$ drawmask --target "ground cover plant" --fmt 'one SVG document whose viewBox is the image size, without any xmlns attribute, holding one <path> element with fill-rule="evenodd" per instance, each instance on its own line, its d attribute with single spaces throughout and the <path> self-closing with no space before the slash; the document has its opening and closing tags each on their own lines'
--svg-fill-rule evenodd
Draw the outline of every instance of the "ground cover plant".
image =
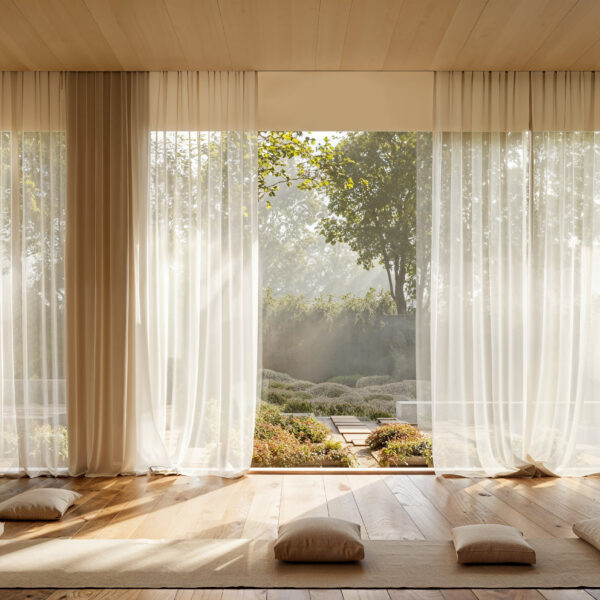
<svg viewBox="0 0 600 600">
<path fill-rule="evenodd" d="M 329 427 L 310 416 L 294 416 L 284 414 L 278 406 L 263 402 L 259 408 L 256 420 L 253 457 L 252 465 L 256 467 L 334 466 L 350 467 L 354 465 L 354 456 L 340 442 L 332 441 Z"/>
<path fill-rule="evenodd" d="M 319 383 L 295 379 L 287 374 L 265 369 L 263 373 L 263 386 L 262 397 L 263 401 L 278 406 L 282 412 L 299 413 L 312 413 L 318 416 L 349 415 L 374 420 L 381 417 L 393 417 L 396 413 L 396 401 L 414 401 L 416 397 L 416 380 L 391 381 L 389 377 L 370 376 L 364 377 L 354 375 L 336 377 L 327 382 Z M 347 385 L 341 381 L 353 382 L 354 386 Z"/>
</svg>

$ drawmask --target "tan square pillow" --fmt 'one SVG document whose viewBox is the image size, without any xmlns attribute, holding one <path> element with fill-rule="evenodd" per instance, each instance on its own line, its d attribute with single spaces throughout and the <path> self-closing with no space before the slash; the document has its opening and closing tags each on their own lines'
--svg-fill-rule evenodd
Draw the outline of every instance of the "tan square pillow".
<svg viewBox="0 0 600 600">
<path fill-rule="evenodd" d="M 574 524 L 572 528 L 575 534 L 598 550 L 600 550 L 600 518 L 593 518 L 580 521 Z"/>
<path fill-rule="evenodd" d="M 320 518 L 305 518 L 296 520 L 281 526 L 279 530 L 279 536 L 274 546 L 275 558 L 280 560 L 292 562 L 346 562 L 362 560 L 364 556 L 364 546 L 360 539 L 361 526 L 341 519 L 322 517 Z"/>
<path fill-rule="evenodd" d="M 82 495 L 70 490 L 50 488 L 38 488 L 29 490 L 0 503 L 0 519 L 9 520 L 56 520 L 61 518 L 68 509 Z"/>
<path fill-rule="evenodd" d="M 451 530 L 457 555 L 457 561 L 462 564 L 477 563 L 503 563 L 536 564 L 536 555 L 534 549 L 525 541 L 521 532 L 510 526 L 495 524 L 479 524 L 457 527 Z"/>
</svg>

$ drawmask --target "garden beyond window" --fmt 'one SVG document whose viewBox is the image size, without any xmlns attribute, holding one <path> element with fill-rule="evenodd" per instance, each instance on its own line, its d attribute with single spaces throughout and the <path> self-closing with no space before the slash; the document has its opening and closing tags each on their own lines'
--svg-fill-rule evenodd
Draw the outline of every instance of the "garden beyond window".
<svg viewBox="0 0 600 600">
<path fill-rule="evenodd" d="M 253 462 L 254 467 L 338 466 L 342 467 L 423 466 L 431 465 L 431 442 L 428 433 L 417 428 L 415 316 L 417 303 L 416 264 L 417 212 L 417 145 L 429 141 L 429 135 L 410 132 L 270 132 L 259 133 L 259 231 L 262 274 L 262 399 L 257 418 Z"/>
</svg>

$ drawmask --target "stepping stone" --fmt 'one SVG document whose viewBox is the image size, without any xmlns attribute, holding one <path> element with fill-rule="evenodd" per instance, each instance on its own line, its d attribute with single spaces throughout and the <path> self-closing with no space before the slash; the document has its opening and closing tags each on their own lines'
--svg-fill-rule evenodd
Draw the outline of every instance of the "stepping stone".
<svg viewBox="0 0 600 600">
<path fill-rule="evenodd" d="M 343 436 L 346 441 L 350 443 L 354 443 L 356 445 L 365 445 L 365 442 L 368 436 L 366 435 L 352 435 L 348 434 Z"/>
<path fill-rule="evenodd" d="M 338 429 L 339 433 L 344 434 L 364 434 L 369 435 L 371 431 L 367 428 L 363 427 L 358 427 L 354 428 L 350 427 L 338 427 Z"/>
</svg>

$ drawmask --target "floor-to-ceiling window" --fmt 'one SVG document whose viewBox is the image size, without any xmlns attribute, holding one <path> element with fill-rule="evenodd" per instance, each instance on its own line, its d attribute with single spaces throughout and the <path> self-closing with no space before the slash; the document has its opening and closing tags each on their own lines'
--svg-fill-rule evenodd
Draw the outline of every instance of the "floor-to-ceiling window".
<svg viewBox="0 0 600 600">
<path fill-rule="evenodd" d="M 48 473 L 57 474 L 67 469 L 67 451 L 65 371 L 65 297 L 64 256 L 66 229 L 65 155 L 66 143 L 64 131 L 0 131 L 0 364 L 2 385 L 0 391 L 0 470 L 4 472 Z"/>
<path fill-rule="evenodd" d="M 262 404 L 258 414 L 253 465 L 258 466 L 346 466 L 363 467 L 425 465 L 430 463 L 431 439 L 417 428 L 415 314 L 418 301 L 416 279 L 417 205 L 417 147 L 420 135 L 413 132 L 346 131 L 342 132 L 269 132 L 259 133 L 259 232 L 262 275 Z"/>
</svg>

